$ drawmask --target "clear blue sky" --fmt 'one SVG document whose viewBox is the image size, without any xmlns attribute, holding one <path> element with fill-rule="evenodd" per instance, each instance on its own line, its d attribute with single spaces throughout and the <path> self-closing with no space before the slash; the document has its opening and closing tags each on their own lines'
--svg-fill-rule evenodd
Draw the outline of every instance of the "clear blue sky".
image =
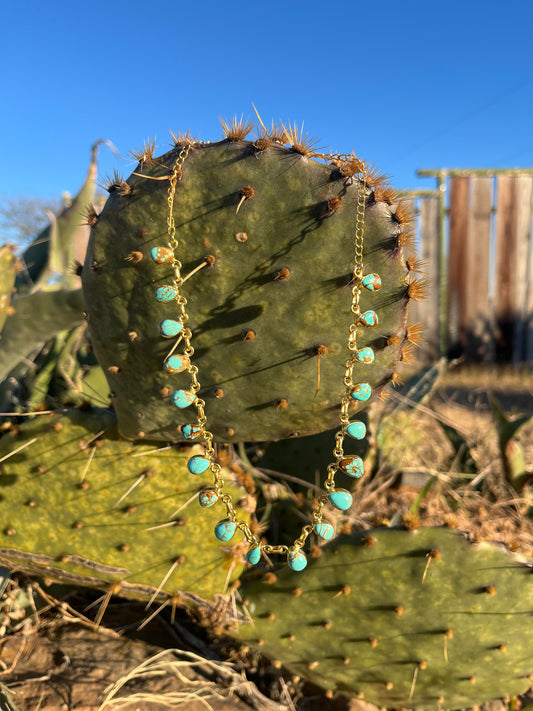
<svg viewBox="0 0 533 711">
<path fill-rule="evenodd" d="M 252 101 L 266 121 L 305 122 L 305 131 L 320 138 L 319 145 L 341 152 L 354 151 L 392 176 L 395 186 L 405 188 L 433 186 L 433 182 L 415 177 L 417 167 L 533 166 L 533 2 L 516 0 L 504 3 L 491 0 L 413 0 L 263 1 L 95 0 L 91 2 L 15 0 L 3 3 L 0 13 L 0 53 L 2 81 L 0 197 L 21 195 L 56 196 L 65 190 L 75 192 L 82 182 L 93 140 L 110 138 L 125 158 L 121 161 L 103 148 L 100 175 L 118 170 L 127 176 L 134 167 L 127 150 L 139 147 L 149 137 L 157 139 L 158 154 L 167 150 L 169 132 L 189 129 L 206 141 L 222 137 L 218 117 L 253 116 Z"/>
</svg>

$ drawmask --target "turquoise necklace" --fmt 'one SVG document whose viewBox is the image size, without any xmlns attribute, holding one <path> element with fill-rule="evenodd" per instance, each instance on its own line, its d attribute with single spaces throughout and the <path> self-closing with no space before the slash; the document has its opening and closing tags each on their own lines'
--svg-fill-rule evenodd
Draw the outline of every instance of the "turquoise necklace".
<svg viewBox="0 0 533 711">
<path fill-rule="evenodd" d="M 302 527 L 300 534 L 291 545 L 271 545 L 261 540 L 254 534 L 246 521 L 239 520 L 230 494 L 225 491 L 225 484 L 221 475 L 221 465 L 217 462 L 212 433 L 208 430 L 204 400 L 198 396 L 201 387 L 198 377 L 198 369 L 193 362 L 192 332 L 188 325 L 187 301 L 182 289 L 185 279 L 181 274 L 182 265 L 178 257 L 179 246 L 173 213 L 176 184 L 182 177 L 184 163 L 193 145 L 193 141 L 186 141 L 172 169 L 167 197 L 169 209 L 167 219 L 168 243 L 151 249 L 151 257 L 156 264 L 171 264 L 173 272 L 172 283 L 156 288 L 155 299 L 162 303 L 175 302 L 177 309 L 176 318 L 162 320 L 159 326 L 159 334 L 166 339 L 176 339 L 173 348 L 162 365 L 165 372 L 172 375 L 187 372 L 191 381 L 188 389 L 176 389 L 171 396 L 172 405 L 180 409 L 195 407 L 197 412 L 196 420 L 179 428 L 184 440 L 202 440 L 205 448 L 204 454 L 191 456 L 186 464 L 191 475 L 200 475 L 211 472 L 213 482 L 199 492 L 199 505 L 207 509 L 221 501 L 225 507 L 227 516 L 216 524 L 213 535 L 222 542 L 229 542 L 239 529 L 249 545 L 246 557 L 249 564 L 256 565 L 263 555 L 280 554 L 286 556 L 289 567 L 295 571 L 302 571 L 308 563 L 303 548 L 309 535 L 313 532 L 325 541 L 331 540 L 335 532 L 333 524 L 324 517 L 324 510 L 328 504 L 341 511 L 349 510 L 353 502 L 351 492 L 335 485 L 335 476 L 339 471 L 351 478 L 360 478 L 364 473 L 364 462 L 358 455 L 346 455 L 343 447 L 345 436 L 361 441 L 366 435 L 366 427 L 363 421 L 349 419 L 350 404 L 366 402 L 373 395 L 369 383 L 354 383 L 352 377 L 355 364 L 371 365 L 374 360 L 374 353 L 371 347 L 357 348 L 357 337 L 361 328 L 370 328 L 378 325 L 378 316 L 374 310 L 360 311 L 360 296 L 363 288 L 373 293 L 381 288 L 381 279 L 377 273 L 365 274 L 363 267 L 363 253 L 367 166 L 360 160 L 360 183 L 355 216 L 353 277 L 351 284 L 351 309 L 353 320 L 349 327 L 347 346 L 350 355 L 345 364 L 344 379 L 345 393 L 340 402 L 339 429 L 335 435 L 334 462 L 328 465 L 323 494 L 319 496 L 311 515 L 311 522 Z M 180 353 L 175 353 L 178 345 L 184 343 Z"/>
</svg>

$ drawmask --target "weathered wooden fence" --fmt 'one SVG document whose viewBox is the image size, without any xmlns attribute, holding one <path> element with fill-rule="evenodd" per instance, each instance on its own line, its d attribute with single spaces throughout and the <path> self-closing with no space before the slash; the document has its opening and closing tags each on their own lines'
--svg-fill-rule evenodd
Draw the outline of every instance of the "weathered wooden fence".
<svg viewBox="0 0 533 711">
<path fill-rule="evenodd" d="M 533 170 L 442 170 L 418 170 L 419 176 L 435 176 L 438 188 L 434 191 L 409 192 L 405 197 L 413 201 L 417 218 L 418 251 L 424 261 L 429 284 L 429 299 L 411 308 L 410 319 L 426 323 L 426 354 L 433 357 L 439 355 L 462 356 L 469 361 L 533 366 Z"/>
</svg>

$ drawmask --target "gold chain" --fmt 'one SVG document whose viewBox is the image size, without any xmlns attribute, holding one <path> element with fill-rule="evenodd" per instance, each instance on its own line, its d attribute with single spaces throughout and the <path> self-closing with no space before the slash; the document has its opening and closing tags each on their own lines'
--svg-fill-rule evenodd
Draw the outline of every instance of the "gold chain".
<svg viewBox="0 0 533 711">
<path fill-rule="evenodd" d="M 181 180 L 184 164 L 194 143 L 188 141 L 182 148 L 174 165 L 169 179 L 167 228 L 168 236 L 166 262 L 170 261 L 173 272 L 172 286 L 162 289 L 172 289 L 172 298 L 178 306 L 177 324 L 179 324 L 179 337 L 174 346 L 172 353 L 180 342 L 184 343 L 182 366 L 169 372 L 187 371 L 192 379 L 189 391 L 176 392 L 190 394 L 197 411 L 196 423 L 180 427 L 185 439 L 202 439 L 205 445 L 205 454 L 193 456 L 188 464 L 190 471 L 197 474 L 197 464 L 202 472 L 210 470 L 213 476 L 213 484 L 200 492 L 200 504 L 207 507 L 220 500 L 226 508 L 226 518 L 216 526 L 215 535 L 222 541 L 230 540 L 236 530 L 240 530 L 250 545 L 247 560 L 253 564 L 258 562 L 262 554 L 287 554 L 290 567 L 299 571 L 306 566 L 306 558 L 301 550 L 310 534 L 320 525 L 324 525 L 323 511 L 329 500 L 329 495 L 338 491 L 348 493 L 335 488 L 335 476 L 344 457 L 344 441 L 349 423 L 349 410 L 355 385 L 352 378 L 354 368 L 359 359 L 357 339 L 361 322 L 360 297 L 364 279 L 363 260 L 367 174 L 365 164 L 361 161 L 359 186 L 356 209 L 354 244 L 354 262 L 351 292 L 352 296 L 351 309 L 353 321 L 349 328 L 347 347 L 351 355 L 345 364 L 344 383 L 346 390 L 340 404 L 340 430 L 335 434 L 334 462 L 327 466 L 327 478 L 324 484 L 325 494 L 319 496 L 312 513 L 313 524 L 306 524 L 291 546 L 263 544 L 252 531 L 248 523 L 237 518 L 231 495 L 224 492 L 225 483 L 221 476 L 221 466 L 215 460 L 214 437 L 207 427 L 207 418 L 205 412 L 205 401 L 197 395 L 201 388 L 197 368 L 191 361 L 195 351 L 192 345 L 192 332 L 188 327 L 187 298 L 180 292 L 185 279 L 181 275 L 182 264 L 176 255 L 179 247 L 174 217 L 174 203 L 177 183 Z M 318 533 L 326 540 L 332 536 L 333 530 L 331 526 L 331 534 Z M 155 248 L 151 254 L 156 262 L 161 263 L 154 255 Z M 196 460 L 193 469 L 192 460 Z M 356 476 L 361 476 L 362 470 Z"/>
</svg>

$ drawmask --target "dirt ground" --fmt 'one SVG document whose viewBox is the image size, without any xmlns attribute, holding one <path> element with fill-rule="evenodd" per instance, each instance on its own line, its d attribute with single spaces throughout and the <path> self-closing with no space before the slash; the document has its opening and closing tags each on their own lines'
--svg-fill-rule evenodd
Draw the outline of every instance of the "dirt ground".
<svg viewBox="0 0 533 711">
<path fill-rule="evenodd" d="M 191 711 L 243 711 L 250 708 L 277 711 L 312 711 L 316 709 L 336 711 L 375 711 L 375 707 L 356 700 L 332 699 L 261 664 L 249 679 L 232 659 L 220 659 L 197 625 L 182 611 L 172 621 L 168 613 L 157 615 L 143 630 L 138 627 L 148 615 L 141 604 L 112 600 L 99 629 L 95 629 L 83 611 L 99 594 L 82 590 L 70 594 L 67 604 L 21 619 L 3 602 L 0 624 L 7 633 L 0 640 L 0 683 L 8 689 L 19 711 L 96 711 L 100 709 L 150 710 L 170 708 Z M 360 525 L 371 527 L 381 520 L 405 521 L 425 482 L 435 476 L 437 483 L 421 501 L 416 512 L 422 525 L 440 525 L 453 515 L 459 528 L 471 528 L 480 536 L 503 541 L 533 559 L 532 486 L 527 484 L 518 492 L 507 484 L 499 442 L 499 430 L 491 402 L 496 400 L 508 419 L 529 415 L 533 420 L 533 373 L 464 370 L 445 374 L 430 401 L 414 412 L 398 412 L 384 425 L 379 454 L 380 476 L 390 478 L 391 485 L 383 488 L 379 498 L 362 499 L 354 515 Z M 528 474 L 533 474 L 533 422 L 525 425 L 517 437 Z M 452 426 L 463 442 L 463 450 L 454 447 L 442 424 Z M 510 709 L 508 700 L 487 705 L 487 711 Z M 462 504 L 448 507 L 451 493 L 460 491 Z M 516 701 L 515 710 L 533 702 L 531 695 Z M 16 589 L 13 584 L 6 595 L 14 597 Z M 4 703 L 0 698 L 0 709 L 10 709 Z M 23 579 L 22 586 L 32 583 Z"/>
<path fill-rule="evenodd" d="M 286 711 L 295 708 L 293 699 L 298 696 L 279 672 L 266 666 L 256 671 L 258 686 L 230 660 L 222 660 L 204 638 L 202 631 L 182 612 L 178 611 L 173 622 L 165 615 L 156 616 L 143 630 L 138 629 L 148 614 L 141 604 L 118 600 L 108 606 L 103 625 L 97 629 L 61 607 L 42 616 L 39 622 L 3 639 L 0 651 L 0 661 L 5 670 L 0 673 L 0 682 L 6 685 L 19 711 L 96 711 L 100 709 L 120 709 L 126 711 L 154 711 L 167 708 L 191 711 L 246 711 L 255 710 Z M 344 699 L 326 699 L 321 691 L 306 689 L 303 710 L 316 711 L 326 705 L 333 711 L 347 711 L 350 703 Z M 81 591 L 70 601 L 76 609 L 88 604 L 94 593 Z M 270 697 L 261 692 L 258 687 L 268 686 Z"/>
</svg>

